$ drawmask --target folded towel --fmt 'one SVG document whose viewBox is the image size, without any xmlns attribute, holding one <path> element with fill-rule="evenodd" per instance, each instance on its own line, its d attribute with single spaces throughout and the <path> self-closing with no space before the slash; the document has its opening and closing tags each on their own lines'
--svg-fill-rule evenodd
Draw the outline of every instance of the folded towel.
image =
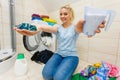
<svg viewBox="0 0 120 80">
<path fill-rule="evenodd" d="M 35 25 L 32 25 L 28 23 L 23 23 L 19 25 L 18 24 L 18 29 L 24 29 L 34 31 L 38 30 L 37 29 Z"/>
<path fill-rule="evenodd" d="M 40 18 L 40 15 L 38 14 L 32 14 L 31 18 L 32 17 L 36 17 L 35 16 Z"/>
<path fill-rule="evenodd" d="M 53 53 L 52 51 L 46 49 L 40 52 L 39 51 L 35 52 L 31 58 L 31 60 L 37 62 L 38 63 L 42 63 L 46 64 L 47 61 L 52 57 Z"/>
</svg>

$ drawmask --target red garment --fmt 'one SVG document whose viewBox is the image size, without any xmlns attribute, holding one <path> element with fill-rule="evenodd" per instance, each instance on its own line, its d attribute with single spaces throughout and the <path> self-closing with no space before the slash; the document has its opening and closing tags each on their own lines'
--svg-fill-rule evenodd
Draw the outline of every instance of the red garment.
<svg viewBox="0 0 120 80">
<path fill-rule="evenodd" d="M 106 63 L 108 66 L 110 70 L 109 69 L 108 76 L 113 77 L 117 77 L 120 71 L 120 69 L 114 65 L 106 62 Z"/>
<path fill-rule="evenodd" d="M 38 14 L 32 14 L 31 18 L 32 17 L 36 16 L 39 17 L 41 16 Z"/>
</svg>

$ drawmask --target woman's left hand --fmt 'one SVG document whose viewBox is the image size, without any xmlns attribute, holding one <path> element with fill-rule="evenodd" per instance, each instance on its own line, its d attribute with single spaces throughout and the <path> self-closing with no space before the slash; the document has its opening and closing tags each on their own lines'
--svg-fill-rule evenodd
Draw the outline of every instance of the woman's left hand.
<svg viewBox="0 0 120 80">
<path fill-rule="evenodd" d="M 97 30 L 95 30 L 95 33 L 100 33 L 102 31 L 100 29 L 105 27 L 106 20 L 105 22 L 105 20 L 99 25 Z M 93 37 L 90 35 L 88 35 L 88 38 Z"/>
<path fill-rule="evenodd" d="M 105 26 L 106 21 L 104 20 L 98 27 L 98 29 L 94 32 L 99 33 L 101 32 L 100 28 L 104 28 Z"/>
<path fill-rule="evenodd" d="M 32 36 L 36 34 L 41 30 L 39 29 L 36 31 L 32 31 L 24 29 L 19 29 L 16 27 L 12 28 L 19 33 L 23 35 L 30 36 Z"/>
</svg>

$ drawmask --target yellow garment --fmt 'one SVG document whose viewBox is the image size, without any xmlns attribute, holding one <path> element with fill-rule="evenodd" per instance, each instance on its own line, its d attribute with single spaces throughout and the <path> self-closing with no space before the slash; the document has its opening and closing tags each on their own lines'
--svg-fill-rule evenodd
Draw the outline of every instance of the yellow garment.
<svg viewBox="0 0 120 80">
<path fill-rule="evenodd" d="M 98 72 L 95 70 L 94 70 L 90 73 L 95 74 Z"/>
<path fill-rule="evenodd" d="M 97 63 L 96 64 L 95 62 L 94 67 L 97 68 L 101 67 L 102 64 L 99 62 Z"/>
<path fill-rule="evenodd" d="M 49 18 L 43 18 L 42 17 L 43 21 L 48 22 L 55 23 L 56 25 L 57 21 Z"/>
</svg>

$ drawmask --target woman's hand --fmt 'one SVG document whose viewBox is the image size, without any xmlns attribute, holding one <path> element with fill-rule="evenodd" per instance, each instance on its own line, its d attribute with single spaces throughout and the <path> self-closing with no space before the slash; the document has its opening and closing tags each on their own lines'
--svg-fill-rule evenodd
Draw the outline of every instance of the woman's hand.
<svg viewBox="0 0 120 80">
<path fill-rule="evenodd" d="M 100 28 L 104 28 L 105 26 L 106 21 L 104 20 L 98 27 L 98 29 L 94 32 L 99 33 L 101 32 Z"/>
<path fill-rule="evenodd" d="M 83 19 L 77 22 L 79 23 L 76 24 L 76 28 L 75 28 L 77 32 L 80 32 L 78 33 L 83 32 L 84 24 L 85 24 L 85 20 Z M 98 27 L 98 29 L 94 32 L 96 33 L 100 33 L 102 31 L 100 29 L 105 27 L 106 20 L 105 22 L 105 19 Z M 88 37 L 93 37 L 90 35 L 88 35 Z"/>
<path fill-rule="evenodd" d="M 36 34 L 40 31 L 41 31 L 40 28 L 36 31 L 32 31 L 24 29 L 19 29 L 16 27 L 12 28 L 19 33 L 23 35 L 30 36 L 32 36 Z"/>
<path fill-rule="evenodd" d="M 95 30 L 95 33 L 100 33 L 102 31 L 100 29 L 105 27 L 106 20 L 105 22 L 105 20 L 99 25 L 97 30 Z M 88 35 L 89 38 L 93 36 L 89 35 Z"/>
</svg>

